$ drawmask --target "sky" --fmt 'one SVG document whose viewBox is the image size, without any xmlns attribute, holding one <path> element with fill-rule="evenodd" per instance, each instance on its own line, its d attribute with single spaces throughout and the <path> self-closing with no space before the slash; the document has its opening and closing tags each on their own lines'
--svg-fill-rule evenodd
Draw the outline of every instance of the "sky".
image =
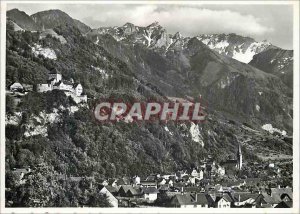
<svg viewBox="0 0 300 214">
<path fill-rule="evenodd" d="M 183 36 L 196 36 L 200 34 L 225 33 L 235 33 L 239 35 L 252 37 L 257 41 L 268 40 L 273 44 L 285 49 L 293 49 L 293 7 L 289 5 L 240 5 L 236 4 L 232 5 L 212 5 L 206 4 L 198 5 L 194 5 L 138 4 L 97 4 L 93 3 L 87 4 L 57 4 L 45 3 L 41 4 L 37 3 L 32 4 L 26 3 L 7 3 L 7 10 L 17 8 L 25 12 L 30 15 L 40 11 L 52 9 L 59 9 L 70 15 L 71 17 L 79 20 L 91 27 L 96 28 L 106 26 L 121 26 L 128 22 L 132 23 L 138 26 L 146 26 L 157 21 L 170 33 L 180 32 Z"/>
</svg>

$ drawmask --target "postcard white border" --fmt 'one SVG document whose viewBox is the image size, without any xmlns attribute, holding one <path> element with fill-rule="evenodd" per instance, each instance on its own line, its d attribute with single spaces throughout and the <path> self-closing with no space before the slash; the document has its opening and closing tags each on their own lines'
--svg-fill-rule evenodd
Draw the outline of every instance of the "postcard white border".
<svg viewBox="0 0 300 214">
<path fill-rule="evenodd" d="M 299 129 L 299 48 L 299 1 L 295 0 L 296 1 L 12 1 L 5 0 L 1 2 L 1 56 L 0 89 L 0 120 L 1 118 L 0 127 L 0 141 L 1 145 L 0 154 L 1 169 L 0 174 L 0 213 L 83 213 L 300 213 L 299 202 Z M 159 208 L 155 209 L 147 208 L 5 208 L 5 77 L 5 66 L 6 52 L 5 48 L 6 42 L 6 4 L 23 4 L 31 3 L 46 4 L 50 3 L 53 4 L 188 4 L 192 5 L 221 4 L 227 5 L 232 4 L 246 5 L 250 4 L 261 5 L 293 5 L 294 9 L 294 31 L 293 35 L 294 63 L 294 86 L 293 111 L 294 115 L 293 128 L 294 131 L 293 136 L 293 196 L 294 207 L 290 209 L 258 208 L 233 208 L 223 209 L 203 208 L 199 209 L 191 208 L 182 209 L 174 208 Z"/>
</svg>

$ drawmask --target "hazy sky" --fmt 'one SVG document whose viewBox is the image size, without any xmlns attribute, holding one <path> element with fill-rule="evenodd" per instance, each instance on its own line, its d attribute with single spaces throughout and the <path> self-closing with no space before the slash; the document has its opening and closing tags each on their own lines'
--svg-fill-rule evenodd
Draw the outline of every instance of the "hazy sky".
<svg viewBox="0 0 300 214">
<path fill-rule="evenodd" d="M 25 3 L 11 4 L 7 5 L 9 9 L 17 8 L 25 12 L 30 15 L 36 12 L 51 9 L 59 9 L 67 13 L 72 17 L 79 20 L 93 28 L 97 28 L 101 26 L 120 26 L 128 22 L 141 26 L 147 26 L 156 20 L 171 33 L 179 31 L 186 36 L 195 36 L 200 34 L 221 33 L 234 33 L 252 37 L 258 41 L 266 39 L 277 46 L 288 49 L 292 49 L 293 43 L 293 9 L 291 5 L 205 5 L 183 5 L 133 4 L 129 5 L 121 4 L 40 4 L 36 3 L 32 4 Z"/>
</svg>

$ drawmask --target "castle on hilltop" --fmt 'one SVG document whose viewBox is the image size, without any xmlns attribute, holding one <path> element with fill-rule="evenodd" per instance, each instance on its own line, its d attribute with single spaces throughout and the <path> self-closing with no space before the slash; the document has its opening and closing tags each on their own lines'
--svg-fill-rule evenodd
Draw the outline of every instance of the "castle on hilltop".
<svg viewBox="0 0 300 214">
<path fill-rule="evenodd" d="M 60 90 L 64 91 L 67 96 L 71 96 L 77 104 L 78 103 L 83 102 L 87 102 L 87 95 L 83 95 L 83 88 L 81 84 L 79 83 L 74 83 L 73 78 L 69 81 L 64 80 L 62 79 L 62 75 L 55 69 L 48 74 L 48 78 L 47 83 L 43 84 L 37 84 L 36 90 L 41 93 L 54 90 Z"/>
</svg>

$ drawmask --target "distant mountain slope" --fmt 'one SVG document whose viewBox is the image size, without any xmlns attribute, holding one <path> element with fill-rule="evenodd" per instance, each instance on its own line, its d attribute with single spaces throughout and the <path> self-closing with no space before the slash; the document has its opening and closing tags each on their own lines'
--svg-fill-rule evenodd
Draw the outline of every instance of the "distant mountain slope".
<svg viewBox="0 0 300 214">
<path fill-rule="evenodd" d="M 210 48 L 216 51 L 220 54 L 228 56 L 245 63 L 249 63 L 252 59 L 254 55 L 274 46 L 267 41 L 257 42 L 253 39 L 249 37 L 245 37 L 234 34 L 205 34 L 200 36 L 196 37 Z"/>
<path fill-rule="evenodd" d="M 24 31 L 24 29 L 22 28 L 14 22 L 12 20 L 8 19 L 7 22 L 12 26 L 13 26 L 14 31 Z"/>
<path fill-rule="evenodd" d="M 293 88 L 293 51 L 291 50 L 285 50 L 278 48 L 272 48 L 257 54 L 255 55 L 254 55 L 253 59 L 249 64 L 268 73 L 271 73 L 281 78 L 282 80 L 288 87 Z"/>
<path fill-rule="evenodd" d="M 20 27 L 25 30 L 32 31 L 42 30 L 41 29 L 39 25 L 40 24 L 35 23 L 33 19 L 28 15 L 24 12 L 17 9 L 14 9 L 7 11 L 7 17 Z"/>
<path fill-rule="evenodd" d="M 290 129 L 292 119 L 290 114 L 291 106 L 290 90 L 276 76 L 264 72 L 249 65 L 241 63 L 233 59 L 221 55 L 210 49 L 196 38 L 189 39 L 184 45 L 177 49 L 170 48 L 165 52 L 160 52 L 155 49 L 150 49 L 145 45 L 135 43 L 130 46 L 126 40 L 119 42 L 108 35 L 95 35 L 90 39 L 94 40 L 98 38 L 97 44 L 102 46 L 112 54 L 128 64 L 135 72 L 138 77 L 150 83 L 166 96 L 177 97 L 184 97 L 189 96 L 196 97 L 200 95 L 209 103 L 209 108 L 220 111 L 224 114 L 230 115 L 234 119 L 262 125 L 271 122 L 279 126 L 283 125 L 286 129 Z M 283 115 L 282 119 L 273 119 L 278 114 Z"/>
<path fill-rule="evenodd" d="M 69 15 L 62 11 L 58 10 L 47 10 L 49 11 L 44 11 L 36 13 L 32 15 L 31 16 L 34 21 L 40 26 L 45 29 L 52 28 L 56 27 L 60 25 L 66 25 L 78 28 L 79 29 L 81 33 L 86 33 L 91 30 L 90 27 L 79 21 L 70 17 Z"/>
</svg>

